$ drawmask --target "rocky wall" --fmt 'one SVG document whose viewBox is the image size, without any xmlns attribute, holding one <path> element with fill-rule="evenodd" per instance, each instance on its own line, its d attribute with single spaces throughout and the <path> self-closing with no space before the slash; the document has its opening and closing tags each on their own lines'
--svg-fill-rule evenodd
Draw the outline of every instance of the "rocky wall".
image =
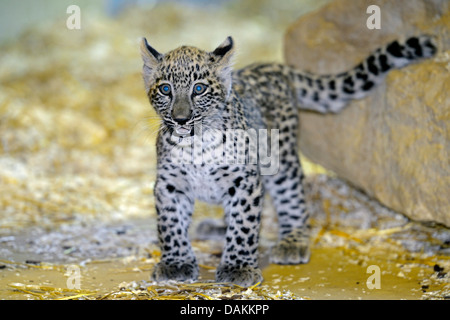
<svg viewBox="0 0 450 320">
<path fill-rule="evenodd" d="M 444 0 L 373 0 L 367 1 L 337 0 L 318 10 L 302 17 L 289 28 L 285 36 L 285 56 L 286 62 L 303 70 L 321 74 L 338 73 L 351 68 L 379 47 L 397 38 L 425 33 L 438 36 L 439 52 L 437 56 L 402 69 L 390 72 L 385 81 L 367 98 L 352 102 L 342 113 L 335 115 L 324 115 L 300 111 L 300 148 L 307 157 L 333 171 L 387 206 L 416 220 L 438 222 L 450 227 L 450 42 L 449 38 L 450 24 L 449 2 Z M 369 29 L 366 24 L 371 15 L 366 9 L 375 3 L 380 9 L 380 29 Z"/>
</svg>

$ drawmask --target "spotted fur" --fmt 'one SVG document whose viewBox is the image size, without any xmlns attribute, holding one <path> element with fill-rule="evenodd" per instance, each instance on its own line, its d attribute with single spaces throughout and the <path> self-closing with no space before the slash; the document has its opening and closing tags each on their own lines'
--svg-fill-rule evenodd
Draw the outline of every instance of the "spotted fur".
<svg viewBox="0 0 450 320">
<path fill-rule="evenodd" d="M 396 41 L 376 51 L 350 71 L 334 75 L 315 75 L 299 71 L 283 64 L 255 64 L 234 72 L 231 67 L 234 48 L 233 40 L 229 37 L 215 51 L 207 52 L 193 47 L 183 46 L 165 54 L 160 53 L 150 46 L 144 38 L 141 43 L 144 82 L 149 99 L 162 121 L 157 141 L 157 177 L 154 191 L 157 215 L 157 228 L 162 255 L 152 274 L 153 279 L 159 281 L 170 279 L 183 281 L 197 279 L 199 270 L 188 235 L 195 199 L 224 205 L 226 228 L 214 227 L 222 230 L 225 243 L 221 261 L 216 272 L 217 282 L 233 282 L 247 287 L 263 280 L 258 265 L 258 239 L 264 190 L 270 193 L 278 215 L 279 227 L 279 241 L 272 249 L 270 257 L 272 262 L 280 264 L 308 263 L 310 255 L 308 240 L 308 219 L 302 183 L 303 175 L 298 156 L 297 142 L 298 108 L 322 113 L 339 112 L 349 100 L 363 98 L 381 81 L 389 70 L 402 67 L 418 59 L 432 56 L 437 50 L 430 36 L 411 37 L 403 42 Z M 262 162 L 264 153 L 271 153 L 271 163 Z M 275 164 L 276 170 L 265 170 Z M 267 143 L 261 143 L 261 136 Z M 209 230 L 206 224 L 202 230 Z"/>
</svg>

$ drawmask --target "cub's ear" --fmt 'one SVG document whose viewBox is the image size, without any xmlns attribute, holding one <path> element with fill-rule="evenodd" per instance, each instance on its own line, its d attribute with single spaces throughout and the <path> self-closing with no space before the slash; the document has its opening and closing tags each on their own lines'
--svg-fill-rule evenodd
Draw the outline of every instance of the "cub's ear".
<svg viewBox="0 0 450 320">
<path fill-rule="evenodd" d="M 234 43 L 232 37 L 228 36 L 225 41 L 220 44 L 214 51 L 210 53 L 211 57 L 211 59 L 210 57 L 211 62 L 224 63 L 231 63 L 231 58 L 233 57 L 234 53 Z"/>
<path fill-rule="evenodd" d="M 142 58 L 144 63 L 143 68 L 143 75 L 144 83 L 146 88 L 146 92 L 148 92 L 154 81 L 154 76 L 155 70 L 158 64 L 162 59 L 163 55 L 161 54 L 148 44 L 146 38 L 142 38 L 140 44 L 140 49 Z"/>
<path fill-rule="evenodd" d="M 146 64 L 150 66 L 154 64 L 157 64 L 162 58 L 162 54 L 159 53 L 159 52 L 149 45 L 145 37 L 144 36 L 141 40 L 140 45 L 141 55 L 144 62 Z"/>
<path fill-rule="evenodd" d="M 214 51 L 210 53 L 210 61 L 216 68 L 225 88 L 226 95 L 227 100 L 231 92 L 232 82 L 232 74 L 231 76 L 232 69 L 234 50 L 234 45 L 232 37 L 227 37 L 225 41 L 217 47 Z"/>
</svg>

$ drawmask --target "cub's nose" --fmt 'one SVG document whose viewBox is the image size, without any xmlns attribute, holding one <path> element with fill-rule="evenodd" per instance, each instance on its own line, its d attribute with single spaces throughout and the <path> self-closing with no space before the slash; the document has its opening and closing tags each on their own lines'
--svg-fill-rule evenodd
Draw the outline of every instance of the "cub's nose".
<svg viewBox="0 0 450 320">
<path fill-rule="evenodd" d="M 184 125 L 189 119 L 190 118 L 174 118 L 173 120 L 178 124 L 180 125 Z"/>
</svg>

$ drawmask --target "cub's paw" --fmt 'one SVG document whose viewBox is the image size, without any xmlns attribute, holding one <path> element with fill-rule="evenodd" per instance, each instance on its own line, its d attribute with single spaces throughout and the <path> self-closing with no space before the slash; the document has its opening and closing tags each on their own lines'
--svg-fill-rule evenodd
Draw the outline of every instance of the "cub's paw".
<svg viewBox="0 0 450 320">
<path fill-rule="evenodd" d="M 244 267 L 227 265 L 222 265 L 217 268 L 216 274 L 216 281 L 236 284 L 243 287 L 249 287 L 263 281 L 262 273 L 260 269 L 247 266 Z"/>
<path fill-rule="evenodd" d="M 191 264 L 185 263 L 173 263 L 161 262 L 156 264 L 151 275 L 151 280 L 159 282 L 170 280 L 182 281 L 197 280 L 199 273 L 199 268 L 195 263 Z"/>
<path fill-rule="evenodd" d="M 280 264 L 304 264 L 309 262 L 310 256 L 309 241 L 309 237 L 305 234 L 299 231 L 288 235 L 284 238 L 271 249 L 270 260 L 271 263 Z"/>
</svg>

